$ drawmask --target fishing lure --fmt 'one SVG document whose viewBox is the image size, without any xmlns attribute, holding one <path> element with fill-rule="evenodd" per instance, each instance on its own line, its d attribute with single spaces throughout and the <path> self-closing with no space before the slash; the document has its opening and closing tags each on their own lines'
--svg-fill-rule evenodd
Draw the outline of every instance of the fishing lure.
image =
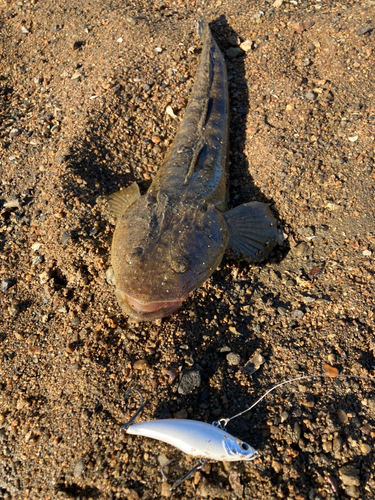
<svg viewBox="0 0 375 500">
<path fill-rule="evenodd" d="M 195 472 L 203 467 L 208 459 L 220 461 L 251 461 L 257 457 L 258 453 L 253 447 L 230 434 L 225 429 L 230 421 L 248 412 L 256 406 L 270 393 L 279 387 L 293 382 L 316 378 L 350 378 L 372 380 L 367 377 L 351 375 L 339 375 L 337 370 L 327 366 L 325 375 L 306 375 L 287 380 L 272 387 L 248 408 L 241 412 L 229 418 L 221 419 L 210 424 L 198 421 L 185 419 L 164 419 L 147 421 L 136 424 L 132 424 L 144 408 L 146 402 L 141 394 L 137 389 L 129 389 L 125 395 L 125 400 L 133 390 L 140 396 L 141 404 L 129 421 L 121 427 L 121 431 L 131 434 L 150 438 L 165 442 L 177 448 L 188 455 L 200 457 L 198 464 L 185 475 L 176 481 L 169 479 L 164 472 L 164 468 L 174 460 L 172 460 L 162 466 L 161 471 L 164 478 L 168 481 L 174 483 L 170 489 L 176 488 L 189 478 Z"/>
</svg>

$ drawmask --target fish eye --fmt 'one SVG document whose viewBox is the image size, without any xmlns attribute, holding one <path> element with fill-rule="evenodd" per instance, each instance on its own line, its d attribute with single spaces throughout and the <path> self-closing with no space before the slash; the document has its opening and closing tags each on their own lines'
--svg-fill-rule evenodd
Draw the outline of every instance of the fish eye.
<svg viewBox="0 0 375 500">
<path fill-rule="evenodd" d="M 135 247 L 133 250 L 126 255 L 126 260 L 128 264 L 131 264 L 139 260 L 143 253 L 143 248 L 139 247 Z"/>
<path fill-rule="evenodd" d="M 171 266 L 174 271 L 179 274 L 183 274 L 184 273 L 188 270 L 189 266 L 188 260 L 183 257 L 178 257 L 173 259 L 172 258 Z"/>
<path fill-rule="evenodd" d="M 243 442 L 241 442 L 240 446 L 242 450 L 247 451 L 250 449 L 249 445 L 247 443 Z"/>
</svg>

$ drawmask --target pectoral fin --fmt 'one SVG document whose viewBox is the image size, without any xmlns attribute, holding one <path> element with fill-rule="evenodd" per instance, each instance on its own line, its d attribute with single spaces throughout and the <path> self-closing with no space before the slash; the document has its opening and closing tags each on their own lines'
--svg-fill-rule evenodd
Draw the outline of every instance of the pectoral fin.
<svg viewBox="0 0 375 500">
<path fill-rule="evenodd" d="M 229 233 L 229 239 L 228 248 L 233 250 L 240 258 L 249 261 L 260 261 L 267 257 L 270 252 L 277 242 L 277 226 L 276 221 L 268 205 L 260 202 L 250 202 L 239 206 L 225 213 L 224 218 L 227 224 Z"/>
<path fill-rule="evenodd" d="M 127 209 L 135 200 L 141 196 L 138 185 L 134 181 L 134 183 L 124 190 L 121 190 L 112 194 L 107 197 L 110 207 L 112 214 L 117 218 L 123 215 Z"/>
</svg>

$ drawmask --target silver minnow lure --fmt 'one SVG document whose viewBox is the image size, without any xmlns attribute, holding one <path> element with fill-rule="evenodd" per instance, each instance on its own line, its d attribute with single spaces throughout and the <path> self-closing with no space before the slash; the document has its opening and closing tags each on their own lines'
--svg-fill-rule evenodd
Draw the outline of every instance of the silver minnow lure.
<svg viewBox="0 0 375 500">
<path fill-rule="evenodd" d="M 175 447 L 189 455 L 220 461 L 249 461 L 254 459 L 258 456 L 258 452 L 248 444 L 242 441 L 221 429 L 217 425 L 186 419 L 162 419 L 143 422 L 131 425 L 126 431 L 129 434 L 138 435 L 162 441 Z"/>
</svg>

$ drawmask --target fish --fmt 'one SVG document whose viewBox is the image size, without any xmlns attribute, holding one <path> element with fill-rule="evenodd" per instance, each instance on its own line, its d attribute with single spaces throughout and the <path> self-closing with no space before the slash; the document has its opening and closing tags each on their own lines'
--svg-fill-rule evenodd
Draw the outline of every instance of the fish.
<svg viewBox="0 0 375 500">
<path fill-rule="evenodd" d="M 203 46 L 194 84 L 184 116 L 169 150 L 146 194 L 141 196 L 137 183 L 110 195 L 108 200 L 116 221 L 111 250 L 111 261 L 116 298 L 123 312 L 134 320 L 149 321 L 161 318 L 175 312 L 193 291 L 209 278 L 222 261 L 225 251 L 229 250 L 240 259 L 255 262 L 265 259 L 277 242 L 277 226 L 276 221 L 268 205 L 260 202 L 249 202 L 228 211 L 228 160 L 229 108 L 228 87 L 225 61 L 206 20 L 200 19 L 197 27 Z"/>
<path fill-rule="evenodd" d="M 161 419 L 142 422 L 131 425 L 125 431 L 126 433 L 150 438 L 162 441 L 175 447 L 184 453 L 191 456 L 220 461 L 249 461 L 253 460 L 258 456 L 258 452 L 248 444 L 242 441 L 215 425 L 199 421 L 184 419 Z"/>
</svg>

